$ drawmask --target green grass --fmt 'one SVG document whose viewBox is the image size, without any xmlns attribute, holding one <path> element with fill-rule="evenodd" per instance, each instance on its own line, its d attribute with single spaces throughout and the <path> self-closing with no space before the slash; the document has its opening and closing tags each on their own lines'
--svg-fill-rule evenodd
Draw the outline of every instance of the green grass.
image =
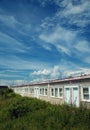
<svg viewBox="0 0 90 130">
<path fill-rule="evenodd" d="M 73 106 L 61 105 L 63 106 L 57 105 L 53 105 L 44 101 L 39 100 L 34 98 L 22 97 L 13 93 L 12 91 L 8 90 L 4 90 L 4 92 L 0 92 L 0 130 L 90 130 L 90 109 L 87 109 L 83 107 L 76 108 Z M 1 89 L 0 91 L 2 91 Z"/>
</svg>

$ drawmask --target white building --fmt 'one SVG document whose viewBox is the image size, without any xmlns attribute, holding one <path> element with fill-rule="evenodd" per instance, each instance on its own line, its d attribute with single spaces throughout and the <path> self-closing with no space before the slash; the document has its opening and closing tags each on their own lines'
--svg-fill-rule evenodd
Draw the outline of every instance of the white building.
<svg viewBox="0 0 90 130">
<path fill-rule="evenodd" d="M 79 76 L 71 78 L 62 79 L 58 80 L 53 80 L 49 81 L 51 80 L 44 82 L 36 82 L 24 85 L 16 86 L 13 87 L 13 90 L 17 93 L 23 96 L 33 97 L 38 98 L 42 100 L 48 101 L 54 104 L 62 104 L 64 103 L 77 105 L 75 106 L 79 107 L 81 102 L 82 104 L 87 105 L 87 107 L 90 107 L 90 75 L 82 75 L 84 76 Z"/>
</svg>

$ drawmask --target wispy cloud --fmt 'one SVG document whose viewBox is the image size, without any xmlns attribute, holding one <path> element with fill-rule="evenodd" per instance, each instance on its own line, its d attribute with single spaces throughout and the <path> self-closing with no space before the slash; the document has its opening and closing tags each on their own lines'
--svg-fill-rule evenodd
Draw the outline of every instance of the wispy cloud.
<svg viewBox="0 0 90 130">
<path fill-rule="evenodd" d="M 0 85 L 7 85 L 12 87 L 12 86 L 16 85 L 20 85 L 25 83 L 24 80 L 0 80 Z"/>
<path fill-rule="evenodd" d="M 0 48 L 3 48 L 3 52 L 5 50 L 6 51 L 7 50 L 11 51 L 9 50 L 14 51 L 21 52 L 25 52 L 25 49 L 27 49 L 25 45 L 21 42 L 17 40 L 13 37 L 11 37 L 11 36 L 4 33 L 0 32 L 0 41 L 1 43 Z"/>
<path fill-rule="evenodd" d="M 39 61 L 35 61 L 31 60 L 30 61 L 22 59 L 21 57 L 15 56 L 11 55 L 13 56 L 8 55 L 4 57 L 0 57 L 0 58 L 2 62 L 0 62 L 0 65 L 4 67 L 4 68 L 11 69 L 9 68 L 14 69 L 18 69 L 22 70 L 23 68 L 23 70 L 28 69 L 35 69 L 44 68 L 45 66 L 49 66 L 44 62 L 42 62 L 38 60 Z"/>
<path fill-rule="evenodd" d="M 40 39 L 49 44 L 47 45 L 50 46 L 50 44 L 54 45 L 54 46 L 60 54 L 63 53 L 69 56 L 73 56 L 78 58 L 77 59 L 81 60 L 84 62 L 85 57 L 86 58 L 88 52 L 89 55 L 89 43 L 88 39 L 86 39 L 82 34 L 85 30 L 86 32 L 88 31 L 84 28 L 90 23 L 90 10 L 89 6 L 90 2 L 89 0 L 85 1 L 81 1 L 81 2 L 77 0 L 75 1 L 74 1 L 62 0 L 64 1 L 58 0 L 55 1 L 53 0 L 54 3 L 59 6 L 59 8 L 55 14 L 51 17 L 47 17 L 46 19 L 42 21 L 41 25 L 41 29 L 42 29 L 41 33 L 39 36 Z M 47 4 L 47 1 L 43 1 L 46 2 Z M 84 57 L 84 59 L 83 58 L 80 57 Z"/>
<path fill-rule="evenodd" d="M 89 5 L 90 1 L 86 0 L 88 1 L 83 1 L 80 3 L 79 1 L 79 4 L 77 0 L 76 2 L 78 3 L 72 2 L 74 1 L 68 2 L 66 9 L 65 14 L 66 15 L 74 15 L 72 14 L 76 15 L 74 14 L 78 15 L 76 14 L 81 14 L 86 11 L 89 13 L 90 10 Z"/>
<path fill-rule="evenodd" d="M 15 18 L 16 17 L 8 15 L 0 14 L 0 20 L 2 23 L 2 25 L 5 25 L 10 27 L 11 29 L 11 27 L 14 28 L 15 28 L 16 24 L 18 24 L 18 23 Z"/>
<path fill-rule="evenodd" d="M 80 1 L 76 0 L 75 1 L 71 0 L 54 0 L 50 2 L 53 2 L 59 7 L 56 13 L 51 17 L 47 17 L 44 22 L 43 20 L 41 26 L 45 28 L 47 28 L 47 26 L 52 26 L 50 27 L 55 26 L 55 24 L 63 25 L 68 26 L 69 26 L 69 27 L 73 25 L 82 28 L 87 27 L 85 26 L 89 25 L 90 21 L 90 9 L 89 4 L 90 6 L 90 2 L 89 0 L 83 1 L 85 0 Z M 47 1 L 45 0 L 44 3 L 47 3 Z M 49 25 L 47 23 L 48 20 Z M 55 23 L 54 25 L 52 24 Z"/>
<path fill-rule="evenodd" d="M 0 6 L 0 71 L 0 79 L 2 79 L 1 77 L 10 79 L 11 76 L 17 80 L 17 77 L 22 83 L 21 79 L 28 77 L 28 80 L 49 79 L 54 79 L 58 78 L 63 77 L 71 74 L 73 69 L 76 73 L 83 71 L 83 69 L 88 69 L 90 65 L 90 57 L 89 32 L 90 14 L 90 10 L 89 6 L 90 4 L 90 0 L 79 0 L 81 1 L 75 0 L 48 0 L 24 1 L 20 0 L 19 2 L 15 1 L 6 3 L 2 3 Z M 13 8 L 9 8 L 12 4 Z M 5 72 L 1 71 L 5 69 Z"/>
<path fill-rule="evenodd" d="M 40 33 L 39 38 L 47 43 L 52 44 L 55 46 L 58 51 L 60 51 L 61 49 L 62 52 L 68 54 L 66 55 L 70 55 L 70 48 L 69 48 L 72 44 L 76 37 L 76 34 L 78 33 L 71 31 L 73 30 L 69 30 L 59 26 L 55 28 L 53 32 L 49 32 L 49 34 L 47 31 L 47 34 L 41 34 Z"/>
<path fill-rule="evenodd" d="M 30 36 L 30 32 L 32 29 L 31 23 L 23 23 L 23 21 L 18 20 L 17 15 L 16 17 L 13 13 L 12 15 L 10 14 L 6 15 L 6 11 L 5 11 L 1 9 L 0 13 L 1 11 L 2 13 L 0 15 L 0 20 L 2 27 L 4 26 L 9 28 L 16 32 L 16 33 L 28 36 Z"/>
<path fill-rule="evenodd" d="M 73 24 L 80 27 L 84 27 L 90 23 L 90 12 L 89 14 L 90 10 L 90 6 L 89 8 L 90 2 L 89 0 L 85 1 L 83 1 L 80 3 L 78 3 L 78 0 L 76 0 L 76 4 L 71 1 L 66 0 L 67 2 L 67 3 L 63 11 L 58 11 L 56 15 L 56 18 L 57 20 L 59 16 L 61 19 L 64 18 L 67 20 L 67 23 L 72 25 Z"/>
<path fill-rule="evenodd" d="M 65 29 L 65 28 L 60 26 L 56 26 L 56 28 L 52 31 L 54 32 L 50 32 L 50 34 L 48 34 L 48 31 L 46 35 L 42 34 L 39 36 L 39 37 L 49 43 L 55 43 L 59 41 L 63 41 L 61 42 L 65 41 L 63 42 L 69 42 L 73 40 L 75 36 L 75 32 L 74 32 L 71 30 Z"/>
<path fill-rule="evenodd" d="M 84 40 L 82 41 L 80 41 L 76 43 L 75 48 L 79 51 L 83 53 L 89 52 L 90 54 L 90 47 L 89 42 L 88 42 Z"/>
<path fill-rule="evenodd" d="M 87 56 L 84 60 L 86 63 L 90 64 L 90 54 L 88 55 Z"/>
</svg>

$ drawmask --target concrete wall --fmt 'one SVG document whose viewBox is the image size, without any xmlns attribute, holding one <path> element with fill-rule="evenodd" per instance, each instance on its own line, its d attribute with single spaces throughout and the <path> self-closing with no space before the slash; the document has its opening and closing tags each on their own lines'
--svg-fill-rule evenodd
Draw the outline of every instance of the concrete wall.
<svg viewBox="0 0 90 130">
<path fill-rule="evenodd" d="M 70 83 L 69 82 L 65 83 L 54 83 L 48 84 L 48 83 L 44 85 L 44 84 L 37 85 L 33 86 L 35 85 L 31 86 L 27 86 L 25 87 L 25 86 L 22 88 L 27 88 L 26 87 L 30 88 L 34 88 L 38 87 L 39 89 L 38 98 L 42 100 L 48 101 L 54 104 L 63 104 L 65 100 L 64 97 L 64 87 L 68 85 L 70 86 L 75 85 L 79 87 L 79 102 L 83 104 L 85 106 L 89 107 L 90 109 L 90 101 L 83 101 L 82 99 L 82 95 L 81 91 L 82 87 L 85 87 L 90 86 L 90 81 L 86 82 L 88 81 L 83 81 L 85 82 L 82 81 L 78 82 L 80 81 L 76 82 L 78 81 Z M 63 89 L 63 96 L 61 97 L 52 97 L 50 93 L 50 89 L 53 88 L 59 88 L 57 87 L 62 87 Z M 19 87 L 18 90 L 20 90 L 15 93 L 17 93 L 23 95 L 21 96 L 35 97 L 35 95 L 36 94 L 32 93 L 33 94 L 29 93 L 29 91 L 21 93 L 23 92 L 19 91 L 21 90 L 19 89 L 23 87 Z M 41 95 L 40 92 L 40 88 L 47 88 L 47 95 Z"/>
</svg>

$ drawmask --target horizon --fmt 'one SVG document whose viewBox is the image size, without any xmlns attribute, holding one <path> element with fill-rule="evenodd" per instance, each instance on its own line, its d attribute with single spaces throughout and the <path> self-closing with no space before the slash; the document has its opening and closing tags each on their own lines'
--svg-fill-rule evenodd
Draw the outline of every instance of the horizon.
<svg viewBox="0 0 90 130">
<path fill-rule="evenodd" d="M 13 84 L 13 83 L 17 85 L 23 83 L 28 83 L 36 81 L 51 80 L 63 78 L 73 75 L 78 74 L 90 74 L 90 9 L 89 4 L 90 6 L 90 1 L 88 0 L 84 1 L 84 0 L 31 0 L 0 0 L 0 85 L 9 85 Z"/>
</svg>

